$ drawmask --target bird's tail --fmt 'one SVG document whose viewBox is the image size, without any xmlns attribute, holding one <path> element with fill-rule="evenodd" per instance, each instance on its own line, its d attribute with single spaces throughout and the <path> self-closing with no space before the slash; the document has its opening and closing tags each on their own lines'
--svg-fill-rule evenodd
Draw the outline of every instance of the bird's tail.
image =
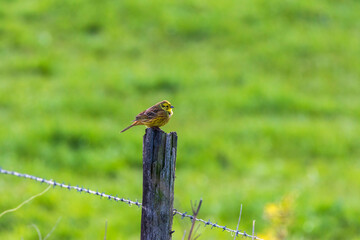
<svg viewBox="0 0 360 240">
<path fill-rule="evenodd" d="M 137 121 L 136 121 L 134 122 L 129 126 L 122 130 L 121 133 L 125 131 L 134 126 L 139 125 L 141 124 Z"/>
</svg>

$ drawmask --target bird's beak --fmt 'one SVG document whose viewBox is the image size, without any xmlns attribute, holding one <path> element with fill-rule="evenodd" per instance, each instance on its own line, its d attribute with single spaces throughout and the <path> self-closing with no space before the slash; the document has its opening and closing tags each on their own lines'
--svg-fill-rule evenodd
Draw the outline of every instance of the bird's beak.
<svg viewBox="0 0 360 240">
<path fill-rule="evenodd" d="M 169 107 L 172 108 L 174 108 L 174 106 Z"/>
</svg>

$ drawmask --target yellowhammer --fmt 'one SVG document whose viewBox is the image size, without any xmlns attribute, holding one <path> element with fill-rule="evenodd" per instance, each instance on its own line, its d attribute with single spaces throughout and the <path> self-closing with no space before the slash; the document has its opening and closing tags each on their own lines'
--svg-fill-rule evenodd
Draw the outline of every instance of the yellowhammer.
<svg viewBox="0 0 360 240">
<path fill-rule="evenodd" d="M 139 125 L 145 125 L 148 127 L 154 127 L 158 128 L 166 124 L 169 120 L 173 113 L 171 108 L 175 108 L 170 104 L 170 102 L 166 100 L 164 100 L 142 112 L 137 115 L 133 123 L 129 126 L 121 131 L 122 132 L 123 132 L 134 126 Z"/>
</svg>

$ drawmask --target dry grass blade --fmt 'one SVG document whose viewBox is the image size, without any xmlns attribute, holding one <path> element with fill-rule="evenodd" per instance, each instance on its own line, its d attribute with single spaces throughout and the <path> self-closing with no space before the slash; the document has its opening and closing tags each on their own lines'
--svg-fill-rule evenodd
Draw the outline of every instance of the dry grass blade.
<svg viewBox="0 0 360 240">
<path fill-rule="evenodd" d="M 5 211 L 0 214 L 0 218 L 7 213 L 16 211 L 24 205 L 32 200 L 37 197 L 42 195 L 47 192 L 50 188 L 52 186 L 48 186 L 44 191 L 40 193 L 33 196 L 25 201 L 15 208 L 14 209 L 10 209 Z"/>
<path fill-rule="evenodd" d="M 255 234 L 255 220 L 253 220 L 253 224 L 252 233 L 252 239 L 256 239 Z"/>
<path fill-rule="evenodd" d="M 241 218 L 242 208 L 242 203 L 241 205 L 240 212 L 237 226 L 236 231 L 234 238 L 234 240 L 235 240 L 238 235 L 238 231 Z"/>
<path fill-rule="evenodd" d="M 107 232 L 107 221 L 106 219 L 105 225 L 105 229 L 104 240 L 106 240 Z"/>
<path fill-rule="evenodd" d="M 37 232 L 39 239 L 39 240 L 43 240 L 42 239 L 41 233 L 39 229 L 35 224 L 31 224 L 32 227 L 35 228 L 35 229 Z"/>
<path fill-rule="evenodd" d="M 61 219 L 61 217 L 59 217 L 53 228 L 51 230 L 45 237 L 44 240 L 45 240 L 50 237 L 54 230 L 55 230 Z"/>
<path fill-rule="evenodd" d="M 185 230 L 183 235 L 182 240 L 184 240 L 186 235 L 186 230 Z"/>
<path fill-rule="evenodd" d="M 194 234 L 196 234 L 198 230 L 200 227 L 200 226 L 199 224 L 194 232 Z M 192 239 L 194 240 L 198 239 L 200 236 L 200 234 L 196 236 Z"/>
</svg>

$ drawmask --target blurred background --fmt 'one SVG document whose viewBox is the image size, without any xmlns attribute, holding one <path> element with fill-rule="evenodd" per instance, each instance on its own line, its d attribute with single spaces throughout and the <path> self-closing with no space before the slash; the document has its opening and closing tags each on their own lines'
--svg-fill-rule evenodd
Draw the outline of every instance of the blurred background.
<svg viewBox="0 0 360 240">
<path fill-rule="evenodd" d="M 14 1 L 0 0 L 0 167 L 105 192 L 140 201 L 142 197 L 142 138 L 145 127 L 139 126 L 120 134 L 139 112 L 166 98 L 175 106 L 173 118 L 162 130 L 177 132 L 179 136 L 174 208 L 191 213 L 190 200 L 204 199 L 199 217 L 235 229 L 241 203 L 243 207 L 240 229 L 249 233 L 255 218 L 257 236 L 270 239 L 360 239 L 360 137 L 360 48 L 359 1 L 309 1 L 279 0 L 206 1 L 198 0 L 179 1 L 41 0 Z M 107 239 L 139 239 L 141 209 L 87 195 L 56 188 L 19 209 L 0 218 L 0 239 L 39 239 L 31 224 L 35 224 L 44 236 L 61 220 L 49 239 L 103 239 L 106 219 L 108 223 Z M 43 190 L 45 185 L 11 176 L 0 175 L 0 212 L 10 209 Z M 200 226 L 200 239 L 234 239 L 229 233 Z M 183 232 L 190 230 L 190 221 L 176 216 L 174 220 L 174 239 L 182 239 Z"/>
</svg>

